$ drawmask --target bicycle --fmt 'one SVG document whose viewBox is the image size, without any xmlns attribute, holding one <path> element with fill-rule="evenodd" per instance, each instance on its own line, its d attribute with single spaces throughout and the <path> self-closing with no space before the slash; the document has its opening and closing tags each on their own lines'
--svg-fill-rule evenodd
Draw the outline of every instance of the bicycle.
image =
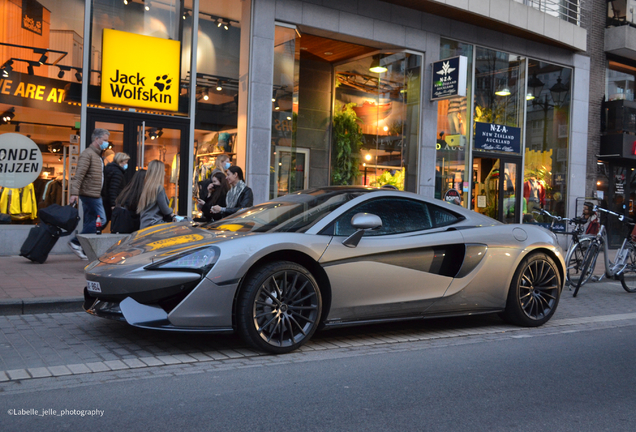
<svg viewBox="0 0 636 432">
<path fill-rule="evenodd" d="M 549 229 L 556 234 L 560 234 L 571 235 L 568 245 L 567 252 L 565 257 L 566 267 L 566 283 L 572 287 L 578 283 L 580 277 L 584 259 L 591 240 L 595 236 L 584 234 L 584 226 L 587 220 L 581 217 L 567 218 L 554 215 L 543 209 L 533 211 L 533 212 L 551 218 L 552 222 Z M 574 229 L 569 232 L 558 231 L 553 228 L 555 221 L 560 222 L 564 221 L 570 225 L 574 225 Z M 583 283 L 587 282 L 586 279 Z"/>
<path fill-rule="evenodd" d="M 609 260 L 605 226 L 601 224 L 598 233 L 592 238 L 585 256 L 581 272 L 581 276 L 574 290 L 573 297 L 576 297 L 581 286 L 587 282 L 592 274 L 595 267 L 599 252 L 603 249 L 605 270 L 604 274 L 600 276 L 598 280 L 601 280 L 603 276 L 620 280 L 623 288 L 628 292 L 632 293 L 636 292 L 636 245 L 631 234 L 625 237 L 621 246 L 616 255 L 614 263 Z M 595 206 L 594 211 L 600 211 L 618 217 L 619 221 L 627 225 L 634 225 L 633 220 L 623 215 Z M 624 276 L 627 269 L 628 277 Z"/>
</svg>

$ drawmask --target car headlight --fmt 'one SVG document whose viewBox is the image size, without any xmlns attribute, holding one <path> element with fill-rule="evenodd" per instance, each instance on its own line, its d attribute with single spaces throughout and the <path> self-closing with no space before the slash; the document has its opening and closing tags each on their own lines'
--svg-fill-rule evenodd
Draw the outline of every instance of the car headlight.
<svg viewBox="0 0 636 432">
<path fill-rule="evenodd" d="M 151 270 L 166 270 L 189 271 L 194 270 L 204 275 L 208 273 L 217 261 L 220 255 L 220 249 L 216 247 L 205 247 L 196 249 L 181 253 L 169 258 L 147 266 L 144 268 Z"/>
</svg>

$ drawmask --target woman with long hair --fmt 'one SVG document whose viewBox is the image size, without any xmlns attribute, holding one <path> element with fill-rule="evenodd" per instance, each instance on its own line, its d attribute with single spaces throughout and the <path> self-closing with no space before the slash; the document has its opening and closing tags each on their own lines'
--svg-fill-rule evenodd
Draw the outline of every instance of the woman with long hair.
<svg viewBox="0 0 636 432">
<path fill-rule="evenodd" d="M 211 208 L 216 205 L 223 207 L 226 207 L 226 195 L 230 188 L 225 175 L 221 172 L 216 172 L 212 177 L 207 189 L 207 194 L 205 199 L 199 199 L 198 203 L 203 216 L 208 221 L 220 219 L 220 214 L 212 213 Z"/>
<path fill-rule="evenodd" d="M 164 163 L 158 160 L 153 160 L 148 165 L 147 173 L 137 207 L 137 213 L 140 214 L 140 230 L 162 222 L 167 218 L 174 221 L 174 214 L 171 208 L 164 188 L 165 174 L 165 167 Z"/>
<path fill-rule="evenodd" d="M 143 187 L 147 170 L 143 169 L 136 172 L 131 180 L 117 197 L 115 201 L 115 207 L 112 212 L 111 233 L 131 233 L 140 229 L 140 218 L 137 209 L 139 200 Z"/>
<path fill-rule="evenodd" d="M 242 169 L 237 166 L 232 166 L 227 169 L 226 175 L 228 182 L 231 188 L 226 197 L 226 207 L 216 205 L 212 207 L 212 213 L 218 216 L 219 219 L 235 213 L 243 208 L 250 207 L 253 205 L 253 192 L 245 183 Z"/>
</svg>

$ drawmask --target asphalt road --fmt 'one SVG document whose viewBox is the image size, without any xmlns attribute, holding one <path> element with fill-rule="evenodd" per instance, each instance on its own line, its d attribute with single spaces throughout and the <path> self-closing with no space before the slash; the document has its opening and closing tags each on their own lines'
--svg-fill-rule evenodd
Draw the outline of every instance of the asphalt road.
<svg viewBox="0 0 636 432">
<path fill-rule="evenodd" d="M 629 320 L 614 323 L 567 326 L 547 332 L 527 331 L 361 347 L 354 349 L 336 349 L 229 360 L 220 368 L 205 362 L 156 368 L 95 373 L 76 377 L 45 378 L 5 383 L 0 389 L 0 431 L 75 430 L 86 428 L 92 431 L 134 430 L 171 431 L 384 431 L 388 430 L 475 431 L 634 431 L 633 410 L 636 400 L 636 375 L 634 371 L 636 322 Z M 56 409 L 58 416 L 23 415 L 30 410 Z M 63 410 L 101 410 L 97 415 L 80 417 L 80 411 L 59 415 Z"/>
</svg>

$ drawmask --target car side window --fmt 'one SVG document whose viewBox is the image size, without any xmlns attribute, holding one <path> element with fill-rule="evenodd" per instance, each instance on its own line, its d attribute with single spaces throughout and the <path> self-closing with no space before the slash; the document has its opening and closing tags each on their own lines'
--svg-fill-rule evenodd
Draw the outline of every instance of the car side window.
<svg viewBox="0 0 636 432">
<path fill-rule="evenodd" d="M 369 213 L 374 214 L 380 217 L 382 221 L 382 226 L 380 229 L 367 231 L 364 235 L 373 236 L 395 234 L 431 229 L 433 225 L 427 204 L 415 200 L 399 198 L 381 198 L 369 201 L 353 208 L 340 217 L 336 222 L 334 228 L 334 235 L 343 236 L 347 236 L 353 234 L 356 230 L 352 227 L 351 222 L 352 217 L 358 213 Z"/>
<path fill-rule="evenodd" d="M 460 220 L 456 215 L 442 208 L 435 205 L 429 204 L 429 210 L 432 217 L 433 221 L 435 227 L 441 227 L 445 226 L 450 225 Z"/>
</svg>

